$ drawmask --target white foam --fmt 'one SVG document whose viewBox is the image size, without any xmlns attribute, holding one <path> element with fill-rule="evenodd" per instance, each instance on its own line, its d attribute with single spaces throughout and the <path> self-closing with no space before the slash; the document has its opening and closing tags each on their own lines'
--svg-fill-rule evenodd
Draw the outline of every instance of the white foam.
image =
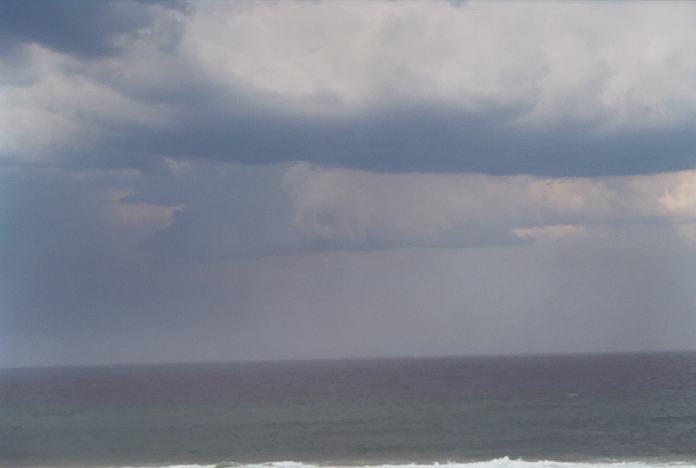
<svg viewBox="0 0 696 468">
<path fill-rule="evenodd" d="M 696 460 L 690 461 L 672 461 L 668 462 L 648 461 L 615 461 L 589 462 L 566 462 L 546 460 L 538 461 L 528 461 L 520 459 L 512 459 L 508 457 L 503 457 L 487 461 L 473 462 L 439 462 L 427 464 L 420 463 L 404 464 L 332 465 L 326 464 L 311 464 L 293 461 L 277 461 L 258 463 L 236 463 L 230 462 L 215 464 L 169 465 L 160 465 L 156 468 L 664 468 L 668 467 L 691 468 L 696 468 Z M 110 467 L 113 468 L 153 468 L 153 465 L 145 466 Z"/>
<path fill-rule="evenodd" d="M 252 464 L 240 464 L 218 465 L 218 468 L 226 466 L 241 468 L 436 468 L 558 468 L 648 468 L 677 466 L 681 468 L 696 468 L 696 460 L 692 462 L 681 461 L 677 462 L 618 461 L 594 462 L 564 462 L 547 460 L 537 461 L 528 461 L 520 459 L 512 459 L 508 457 L 503 457 L 487 461 L 473 462 L 452 462 L 423 464 L 419 463 L 405 464 L 344 465 L 320 465 L 289 461 L 282 461 Z"/>
</svg>

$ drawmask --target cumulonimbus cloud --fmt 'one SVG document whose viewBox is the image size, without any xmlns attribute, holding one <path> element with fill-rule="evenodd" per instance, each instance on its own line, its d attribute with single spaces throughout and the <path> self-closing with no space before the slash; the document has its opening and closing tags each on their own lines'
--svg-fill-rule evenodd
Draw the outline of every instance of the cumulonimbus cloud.
<svg viewBox="0 0 696 468">
<path fill-rule="evenodd" d="M 25 30 L 12 33 L 19 52 L 0 60 L 5 79 L 0 85 L 0 156 L 8 164 L 28 162 L 69 167 L 124 167 L 157 170 L 165 158 L 202 158 L 254 164 L 302 160 L 321 165 L 391 172 L 473 172 L 510 175 L 523 173 L 547 176 L 582 176 L 650 173 L 693 168 L 696 58 L 690 46 L 696 39 L 690 20 L 695 10 L 691 4 L 606 4 L 601 8 L 579 3 L 548 4 L 339 2 L 209 3 L 200 2 L 173 9 L 147 3 L 107 4 L 121 12 L 123 21 L 102 30 L 104 49 L 88 52 L 71 47 L 67 37 L 47 33 L 35 38 Z M 37 8 L 37 16 L 50 15 L 50 8 Z M 101 33 L 91 28 L 84 37 Z"/>
</svg>

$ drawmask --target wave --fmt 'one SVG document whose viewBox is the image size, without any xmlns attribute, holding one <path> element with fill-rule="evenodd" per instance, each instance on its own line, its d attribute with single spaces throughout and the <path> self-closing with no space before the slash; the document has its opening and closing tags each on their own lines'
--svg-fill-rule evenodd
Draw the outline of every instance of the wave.
<svg viewBox="0 0 696 468">
<path fill-rule="evenodd" d="M 464 462 L 437 462 L 428 464 L 422 463 L 398 464 L 367 464 L 361 465 L 339 464 L 334 465 L 328 464 L 315 464 L 292 461 L 278 461 L 258 463 L 241 463 L 227 462 L 215 464 L 171 465 L 159 465 L 116 467 L 111 468 L 241 468 L 656 468 L 665 467 L 696 468 L 696 460 L 692 461 L 598 461 L 576 462 L 554 461 L 550 460 L 532 461 L 503 457 L 486 461 Z"/>
</svg>

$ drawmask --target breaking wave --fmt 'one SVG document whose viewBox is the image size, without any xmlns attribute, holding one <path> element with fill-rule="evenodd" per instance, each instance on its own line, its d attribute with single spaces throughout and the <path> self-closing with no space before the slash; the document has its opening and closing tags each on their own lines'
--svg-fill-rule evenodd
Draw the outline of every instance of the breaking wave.
<svg viewBox="0 0 696 468">
<path fill-rule="evenodd" d="M 696 460 L 690 461 L 613 461 L 583 462 L 566 462 L 545 460 L 539 461 L 529 461 L 521 459 L 512 459 L 508 457 L 504 457 L 487 461 L 465 462 L 451 462 L 396 464 L 367 464 L 363 465 L 337 464 L 317 464 L 288 461 L 281 461 L 258 463 L 238 463 L 228 462 L 215 464 L 171 465 L 159 465 L 158 468 L 662 468 L 667 467 L 696 468 Z M 137 467 L 133 466 L 117 468 L 153 468 L 153 464 L 147 467 Z"/>
</svg>

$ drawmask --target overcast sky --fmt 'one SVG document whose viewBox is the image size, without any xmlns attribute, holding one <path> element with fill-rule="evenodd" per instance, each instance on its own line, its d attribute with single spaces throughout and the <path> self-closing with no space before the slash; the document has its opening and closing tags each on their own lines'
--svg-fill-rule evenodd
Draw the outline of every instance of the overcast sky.
<svg viewBox="0 0 696 468">
<path fill-rule="evenodd" d="M 696 3 L 602 2 L 572 3 L 314 1 L 240 2 L 51 1 L 0 1 L 0 366 L 215 360 L 696 349 Z"/>
</svg>

